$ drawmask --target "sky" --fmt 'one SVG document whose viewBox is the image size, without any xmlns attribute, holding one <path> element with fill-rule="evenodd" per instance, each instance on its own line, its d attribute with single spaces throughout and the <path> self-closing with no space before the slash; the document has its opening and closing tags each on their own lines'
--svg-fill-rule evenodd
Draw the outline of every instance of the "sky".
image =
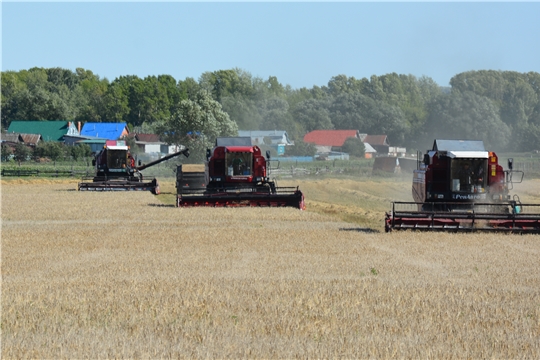
<svg viewBox="0 0 540 360">
<path fill-rule="evenodd" d="M 5 0 L 1 3 L 2 23 L 2 71 L 28 70 L 33 67 L 70 69 L 83 68 L 111 81 L 120 76 L 133 75 L 143 78 L 148 76 L 171 75 L 178 81 L 190 77 L 196 80 L 205 72 L 238 68 L 264 80 L 274 75 L 281 84 L 297 89 L 304 87 L 326 86 L 333 76 L 342 75 L 359 79 L 392 73 L 430 77 L 441 86 L 448 86 L 453 75 L 472 70 L 498 70 L 524 72 L 540 72 L 540 2 L 285 2 L 79 2 L 21 2 Z"/>
</svg>

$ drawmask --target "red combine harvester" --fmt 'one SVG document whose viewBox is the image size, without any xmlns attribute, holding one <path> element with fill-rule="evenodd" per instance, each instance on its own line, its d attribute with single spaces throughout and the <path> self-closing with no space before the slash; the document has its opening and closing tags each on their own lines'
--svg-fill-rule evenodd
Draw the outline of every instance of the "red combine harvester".
<svg viewBox="0 0 540 360">
<path fill-rule="evenodd" d="M 157 179 L 153 178 L 145 180 L 140 171 L 164 161 L 183 154 L 188 157 L 190 151 L 186 148 L 180 151 L 163 157 L 147 164 L 136 166 L 135 161 L 124 141 L 108 140 L 102 150 L 96 154 L 91 163 L 97 168 L 95 177 L 83 177 L 82 181 L 78 185 L 78 191 L 150 191 L 156 195 L 160 193 L 159 185 Z"/>
<path fill-rule="evenodd" d="M 495 153 L 486 151 L 482 141 L 460 140 L 434 140 L 433 150 L 428 150 L 414 172 L 412 192 L 414 202 L 393 202 L 391 212 L 385 214 L 385 232 L 396 230 L 483 231 L 493 231 L 519 233 L 540 233 L 540 204 L 522 204 L 517 195 L 512 196 L 508 193 L 513 187 L 513 183 L 521 183 L 524 172 L 513 170 L 512 159 L 508 160 L 508 170 L 503 170 Z M 514 179 L 515 174 L 520 179 Z"/>
<path fill-rule="evenodd" d="M 177 170 L 177 207 L 199 206 L 224 207 L 250 206 L 255 207 L 265 206 L 276 207 L 294 207 L 305 210 L 304 196 L 298 187 L 277 187 L 275 181 L 269 179 L 268 175 L 270 155 L 267 151 L 266 158 L 262 156 L 260 148 L 251 144 L 251 138 L 217 138 L 216 146 L 212 151 L 208 148 L 206 156 L 205 171 L 184 171 L 180 165 Z"/>
</svg>

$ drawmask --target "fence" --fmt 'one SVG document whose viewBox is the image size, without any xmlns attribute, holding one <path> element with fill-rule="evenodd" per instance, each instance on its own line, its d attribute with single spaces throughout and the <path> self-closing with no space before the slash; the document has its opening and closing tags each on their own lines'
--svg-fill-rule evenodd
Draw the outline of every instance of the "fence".
<svg viewBox="0 0 540 360">
<path fill-rule="evenodd" d="M 526 173 L 540 173 L 540 161 L 536 161 L 538 162 L 515 162 L 513 165 L 514 170 L 520 170 L 525 172 Z"/>
<path fill-rule="evenodd" d="M 340 174 L 367 177 L 372 176 L 372 166 L 334 166 L 334 164 L 322 166 L 321 165 L 309 167 L 301 167 L 290 164 L 285 165 L 281 164 L 280 168 L 271 168 L 269 172 L 269 176 L 287 178 L 301 176 L 306 176 L 310 175 L 315 176 L 327 174 Z"/>
<path fill-rule="evenodd" d="M 82 171 L 60 170 L 39 170 L 17 169 L 1 169 L 1 177 L 62 177 L 74 177 L 89 176 L 89 171 Z"/>
</svg>

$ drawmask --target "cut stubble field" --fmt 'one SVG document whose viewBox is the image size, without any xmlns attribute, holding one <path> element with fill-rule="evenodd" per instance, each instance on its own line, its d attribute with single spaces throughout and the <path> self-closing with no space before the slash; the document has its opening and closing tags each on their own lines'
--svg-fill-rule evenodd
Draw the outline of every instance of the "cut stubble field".
<svg viewBox="0 0 540 360">
<path fill-rule="evenodd" d="M 280 182 L 280 186 L 299 184 L 306 195 L 307 211 L 285 208 L 202 208 L 178 209 L 172 206 L 174 184 L 163 182 L 163 195 L 154 196 L 147 192 L 77 193 L 75 181 L 2 180 L 2 358 L 309 358 L 540 358 L 540 236 L 528 235 L 382 232 L 384 212 L 392 200 L 410 200 L 410 183 L 404 180 L 373 181 L 369 180 L 324 179 Z M 524 201 L 540 202 L 540 181 L 532 181 L 515 188 Z"/>
</svg>

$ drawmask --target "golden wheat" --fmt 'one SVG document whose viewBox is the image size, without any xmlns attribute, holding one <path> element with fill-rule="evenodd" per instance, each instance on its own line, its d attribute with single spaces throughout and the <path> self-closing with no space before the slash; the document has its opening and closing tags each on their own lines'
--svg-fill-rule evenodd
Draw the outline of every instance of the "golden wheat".
<svg viewBox="0 0 540 360">
<path fill-rule="evenodd" d="M 364 228 L 372 213 L 384 214 L 385 205 L 377 205 L 410 188 L 406 182 L 359 182 L 340 180 L 303 181 L 309 210 L 263 208 L 215 209 L 210 208 L 176 209 L 147 192 L 96 193 L 75 191 L 76 181 L 2 181 L 2 358 L 338 358 L 540 358 L 540 238 L 536 236 L 481 234 L 372 233 Z M 341 222 L 344 211 L 361 212 L 358 223 Z"/>
</svg>

